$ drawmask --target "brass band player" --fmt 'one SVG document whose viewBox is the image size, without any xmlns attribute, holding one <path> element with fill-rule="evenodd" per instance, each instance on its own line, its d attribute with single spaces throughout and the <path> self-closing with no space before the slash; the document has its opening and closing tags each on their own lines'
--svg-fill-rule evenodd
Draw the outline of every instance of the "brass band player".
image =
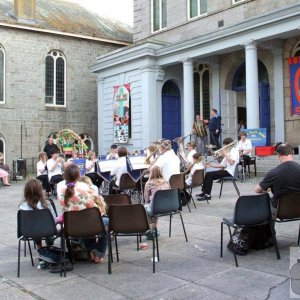
<svg viewBox="0 0 300 300">
<path fill-rule="evenodd" d="M 185 182 L 187 186 L 191 186 L 192 182 L 192 177 L 196 170 L 200 170 L 205 168 L 204 167 L 201 161 L 200 162 L 196 162 L 201 159 L 201 153 L 194 153 L 192 157 L 193 160 L 191 169 L 188 176 L 185 181 Z"/>
<path fill-rule="evenodd" d="M 159 150 L 160 155 L 159 156 L 156 160 L 153 166 L 157 166 L 161 168 L 162 170 L 163 176 L 168 182 L 171 176 L 171 175 L 180 173 L 180 160 L 171 147 L 171 142 L 170 140 L 166 140 L 160 145 Z"/>
<path fill-rule="evenodd" d="M 241 135 L 241 139 L 239 142 L 237 148 L 238 146 L 239 153 L 243 163 L 243 174 L 247 173 L 246 172 L 246 166 L 250 164 L 249 163 L 251 159 L 251 155 L 252 145 L 251 140 L 247 139 L 247 134 L 246 132 L 242 132 Z"/>
<path fill-rule="evenodd" d="M 200 117 L 200 115 L 196 115 L 196 118 L 193 124 L 192 130 L 195 135 L 196 133 L 196 148 L 197 152 L 199 152 L 203 154 L 207 154 L 207 147 L 206 149 L 207 141 L 207 127 L 206 129 L 207 122 Z"/>
<path fill-rule="evenodd" d="M 208 163 L 204 166 L 206 167 L 221 168 L 221 170 L 209 172 L 206 172 L 202 188 L 202 193 L 197 195 L 197 201 L 207 200 L 211 200 L 211 192 L 213 184 L 213 180 L 219 179 L 225 177 L 234 176 L 235 168 L 239 161 L 239 153 L 237 147 L 234 147 L 233 139 L 229 138 L 224 138 L 223 143 L 224 147 L 220 151 L 222 156 L 224 156 L 223 160 L 218 164 L 214 164 Z M 233 145 L 232 148 L 228 146 Z"/>
</svg>

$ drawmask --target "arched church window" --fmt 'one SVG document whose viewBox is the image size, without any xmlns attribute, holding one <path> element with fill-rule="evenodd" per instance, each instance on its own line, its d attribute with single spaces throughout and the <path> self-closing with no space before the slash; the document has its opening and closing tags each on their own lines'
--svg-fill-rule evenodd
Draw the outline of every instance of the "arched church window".
<svg viewBox="0 0 300 300">
<path fill-rule="evenodd" d="M 45 99 L 46 105 L 61 106 L 66 106 L 66 60 L 62 52 L 57 50 L 51 50 L 47 55 L 46 60 L 45 83 Z"/>
</svg>

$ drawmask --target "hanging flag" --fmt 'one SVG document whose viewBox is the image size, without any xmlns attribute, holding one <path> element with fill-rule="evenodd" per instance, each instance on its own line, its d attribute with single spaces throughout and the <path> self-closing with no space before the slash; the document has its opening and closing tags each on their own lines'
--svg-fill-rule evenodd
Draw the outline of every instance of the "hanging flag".
<svg viewBox="0 0 300 300">
<path fill-rule="evenodd" d="M 114 108 L 113 113 L 114 143 L 127 143 L 129 138 L 131 134 L 130 109 L 130 83 L 118 86 L 114 86 Z"/>
<path fill-rule="evenodd" d="M 291 115 L 300 115 L 300 56 L 295 56 L 297 57 L 290 57 L 288 58 L 289 70 L 290 77 L 291 97 Z"/>
</svg>

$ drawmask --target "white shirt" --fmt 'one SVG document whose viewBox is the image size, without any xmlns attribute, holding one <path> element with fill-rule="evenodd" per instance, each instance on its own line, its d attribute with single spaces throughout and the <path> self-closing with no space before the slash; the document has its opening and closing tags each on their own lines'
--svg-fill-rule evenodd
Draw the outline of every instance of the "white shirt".
<svg viewBox="0 0 300 300">
<path fill-rule="evenodd" d="M 221 166 L 222 164 L 225 168 L 225 170 L 233 176 L 234 176 L 234 173 L 236 165 L 239 163 L 239 152 L 237 148 L 238 147 L 233 147 L 229 153 L 231 159 L 234 160 L 234 163 L 231 165 L 227 160 L 225 156 L 221 162 Z"/>
<path fill-rule="evenodd" d="M 62 172 L 63 166 L 61 162 L 58 162 L 54 170 L 52 172 L 51 170 L 54 165 L 57 162 L 51 158 L 47 161 L 48 177 L 50 182 L 51 177 L 55 175 L 62 175 Z"/>
<path fill-rule="evenodd" d="M 95 172 L 95 162 L 91 160 L 86 160 L 86 174 Z M 89 169 L 90 168 L 92 169 Z"/>
<path fill-rule="evenodd" d="M 193 155 L 197 152 L 195 151 L 197 150 L 193 149 L 188 153 L 187 158 L 188 163 L 193 163 L 194 159 L 193 160 Z"/>
<path fill-rule="evenodd" d="M 116 182 L 115 182 L 117 186 L 119 186 L 120 180 L 120 178 L 123 173 L 127 173 L 127 170 L 126 157 L 122 157 L 118 158 L 116 166 L 111 172 L 111 175 L 116 175 Z"/>
<path fill-rule="evenodd" d="M 251 154 L 252 146 L 251 140 L 247 139 L 244 141 L 240 140 L 237 147 L 239 151 L 242 151 L 242 154 L 245 154 L 250 156 L 251 158 Z M 248 150 L 250 150 L 249 154 L 244 152 Z"/>
<path fill-rule="evenodd" d="M 167 151 L 166 152 L 159 156 L 154 164 L 154 166 L 157 166 L 161 168 L 162 170 L 163 175 L 166 180 L 169 181 L 170 177 L 175 174 L 179 174 L 180 172 L 180 160 L 173 150 L 172 149 Z"/>
<path fill-rule="evenodd" d="M 107 161 L 109 159 L 118 159 L 119 158 L 118 153 L 109 153 L 106 157 Z"/>
<path fill-rule="evenodd" d="M 46 169 L 45 168 L 47 163 L 41 160 L 39 162 L 38 160 L 37 167 L 37 177 L 43 175 L 47 175 L 48 173 Z"/>
<path fill-rule="evenodd" d="M 201 161 L 200 163 L 198 163 L 194 164 L 189 174 L 187 179 L 185 181 L 187 185 L 191 185 L 192 183 L 192 177 L 196 170 L 200 170 L 205 168 L 204 167 Z"/>
</svg>

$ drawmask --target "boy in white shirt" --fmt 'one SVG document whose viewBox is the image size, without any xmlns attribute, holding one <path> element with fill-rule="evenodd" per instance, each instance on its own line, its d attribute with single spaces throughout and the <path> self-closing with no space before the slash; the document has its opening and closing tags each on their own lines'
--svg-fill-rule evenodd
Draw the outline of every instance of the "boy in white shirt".
<svg viewBox="0 0 300 300">
<path fill-rule="evenodd" d="M 220 164 L 213 164 L 208 163 L 205 167 L 221 168 L 223 169 L 217 171 L 207 172 L 204 179 L 202 190 L 202 194 L 195 195 L 199 198 L 196 199 L 200 201 L 205 200 L 211 200 L 211 192 L 213 184 L 213 180 L 219 179 L 225 177 L 234 176 L 235 168 L 239 161 L 239 153 L 237 147 L 233 147 L 229 152 L 225 148 L 221 154 L 224 157 Z M 223 141 L 223 145 L 226 146 L 234 141 L 230 138 L 225 138 Z"/>
</svg>

